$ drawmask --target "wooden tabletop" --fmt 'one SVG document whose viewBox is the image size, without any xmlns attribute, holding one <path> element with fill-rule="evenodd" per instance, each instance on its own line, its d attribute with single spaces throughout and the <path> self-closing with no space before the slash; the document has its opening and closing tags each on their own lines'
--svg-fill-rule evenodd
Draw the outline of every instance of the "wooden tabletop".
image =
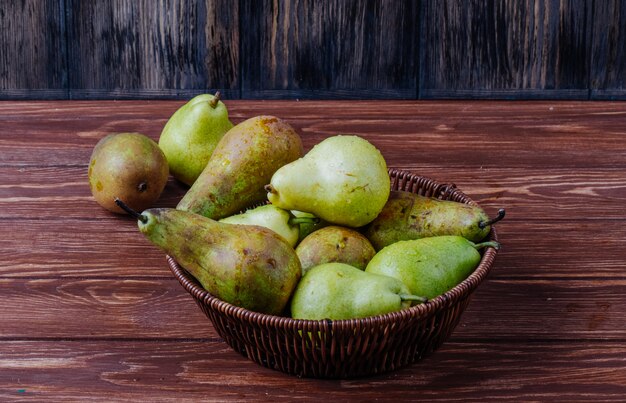
<svg viewBox="0 0 626 403">
<path fill-rule="evenodd" d="M 284 400 L 301 399 L 348 400 L 575 401 L 624 401 L 626 390 L 626 102 L 367 101 L 226 101 L 234 123 L 259 114 L 272 114 L 286 119 L 299 131 L 307 150 L 324 138 L 338 133 L 355 133 L 373 142 L 382 152 L 390 167 L 403 169 L 447 183 L 453 183 L 492 214 L 504 206 L 508 216 L 496 226 L 503 247 L 487 280 L 480 285 L 451 338 L 436 353 L 409 367 L 365 379 L 335 380 L 302 379 L 258 366 L 229 348 L 167 267 L 164 254 L 141 236 L 133 219 L 108 213 L 94 202 L 87 183 L 87 167 L 92 148 L 106 133 L 138 131 L 157 140 L 166 121 L 183 101 L 57 101 L 51 102 L 0 102 L 0 401 L 162 401 Z M 186 189 L 171 179 L 157 205 L 174 207 Z"/>
</svg>

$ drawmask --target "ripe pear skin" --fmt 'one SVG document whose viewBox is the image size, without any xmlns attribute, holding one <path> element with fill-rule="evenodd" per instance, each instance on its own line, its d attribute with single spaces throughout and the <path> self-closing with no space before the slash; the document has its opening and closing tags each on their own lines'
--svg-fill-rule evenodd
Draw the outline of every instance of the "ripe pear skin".
<svg viewBox="0 0 626 403">
<path fill-rule="evenodd" d="M 258 225 L 272 230 L 283 237 L 287 241 L 290 246 L 295 247 L 299 237 L 299 224 L 293 222 L 294 218 L 290 212 L 279 208 L 273 205 L 264 205 L 248 210 L 243 213 L 227 217 L 219 220 L 221 223 L 248 225 Z"/>
<path fill-rule="evenodd" d="M 482 208 L 462 203 L 432 198 L 405 191 L 392 191 L 386 204 L 380 213 L 363 231 L 377 251 L 398 241 L 445 235 L 460 235 L 473 242 L 479 242 L 489 234 L 491 227 L 487 225 L 481 228 L 481 223 L 487 223 L 491 220 Z"/>
<path fill-rule="evenodd" d="M 325 263 L 336 262 L 348 264 L 363 271 L 376 252 L 367 238 L 355 230 L 339 226 L 327 226 L 312 233 L 301 241 L 296 248 L 296 253 L 300 259 L 303 275 L 312 267 Z"/>
<path fill-rule="evenodd" d="M 296 254 L 283 238 L 267 228 L 255 226 L 224 224 L 193 213 L 172 209 L 147 209 L 139 215 L 138 225 L 141 232 L 153 243 L 175 259 L 181 266 L 197 279 L 207 291 L 221 300 L 252 311 L 275 315 L 281 314 L 286 306 L 301 276 L 301 267 Z"/>
<path fill-rule="evenodd" d="M 391 277 L 368 273 L 343 263 L 327 263 L 312 268 L 303 277 L 294 292 L 291 304 L 291 314 L 293 318 L 300 319 L 320 320 L 327 319 L 337 320 L 369 317 L 397 311 L 410 307 L 413 301 L 420 301 L 424 303 L 424 299 L 410 295 L 406 286 L 400 281 Z"/>
<path fill-rule="evenodd" d="M 326 139 L 316 145 L 303 157 L 282 167 L 272 176 L 270 184 L 266 187 L 269 192 L 267 196 L 270 202 L 284 209 L 308 212 L 328 222 L 338 225 L 350 227 L 360 227 L 374 220 L 386 203 L 390 190 L 390 181 L 385 160 L 379 150 L 373 145 L 361 137 L 349 135 L 337 135 Z"/>
<path fill-rule="evenodd" d="M 208 163 L 198 178 L 178 204 L 177 209 L 192 212 L 214 219 L 219 219 L 232 215 L 266 199 L 264 187 L 279 168 L 301 157 L 303 153 L 302 141 L 296 131 L 285 121 L 273 116 L 257 116 L 240 123 L 227 132 L 217 145 Z"/>
<path fill-rule="evenodd" d="M 208 162 L 216 146 L 225 133 L 233 127 L 228 117 L 228 112 L 224 103 L 218 100 L 220 95 L 202 94 L 193 98 L 174 113 L 163 128 L 159 141 L 159 145 L 167 157 L 171 174 L 177 179 L 191 187 Z"/>
<path fill-rule="evenodd" d="M 155 141 L 140 133 L 117 133 L 108 135 L 100 140 L 93 149 L 88 170 L 88 176 L 90 189 L 97 203 L 111 212 L 123 214 L 123 210 L 115 204 L 115 198 L 120 198 L 126 200 L 127 204 L 134 209 L 141 210 L 151 207 L 158 199 L 165 188 L 169 175 L 167 159 Z"/>
<path fill-rule="evenodd" d="M 481 256 L 477 250 L 486 247 L 498 248 L 499 244 L 495 242 L 488 242 L 476 244 L 460 236 L 438 236 L 413 240 L 397 242 L 382 249 L 370 261 L 365 271 L 369 273 L 391 276 L 403 282 L 412 294 L 420 295 L 431 299 L 446 292 L 460 283 L 474 271 L 480 262 Z"/>
<path fill-rule="evenodd" d="M 310 234 L 315 231 L 330 225 L 330 224 L 325 221 L 320 219 L 312 214 L 295 210 L 290 210 L 291 214 L 297 218 L 302 218 L 306 220 L 299 224 L 299 235 L 297 243 L 299 243 Z"/>
</svg>

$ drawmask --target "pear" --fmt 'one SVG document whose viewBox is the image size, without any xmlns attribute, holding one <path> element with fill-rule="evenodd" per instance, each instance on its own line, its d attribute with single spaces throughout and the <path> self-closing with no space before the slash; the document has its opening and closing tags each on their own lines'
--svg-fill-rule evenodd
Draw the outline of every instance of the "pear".
<svg viewBox="0 0 626 403">
<path fill-rule="evenodd" d="M 386 246 L 401 240 L 409 240 L 442 235 L 457 235 L 462 236 L 471 241 L 478 242 L 485 238 L 490 232 L 490 225 L 504 218 L 505 210 L 501 208 L 496 218 L 490 219 L 484 210 L 478 206 L 428 197 L 405 191 L 392 191 L 387 202 L 377 218 L 370 223 L 363 231 L 377 251 Z"/>
<path fill-rule="evenodd" d="M 119 200 L 117 203 L 138 219 L 139 230 L 153 243 L 171 256 L 211 294 L 224 301 L 255 312 L 277 315 L 282 313 L 301 276 L 301 269 L 299 261 L 293 249 L 281 236 L 264 227 L 225 224 L 193 213 L 165 208 L 145 210 L 140 214 L 124 206 Z"/>
<path fill-rule="evenodd" d="M 266 200 L 264 185 L 269 181 L 276 170 L 284 165 L 300 158 L 303 153 L 303 146 L 299 135 L 286 121 L 273 116 L 258 116 L 249 119 L 235 126 L 225 134 L 216 147 L 209 161 L 199 177 L 178 204 L 178 209 L 195 213 L 214 219 L 224 218 L 237 213 L 248 207 Z"/>
<path fill-rule="evenodd" d="M 367 238 L 355 230 L 339 226 L 327 226 L 312 233 L 298 244 L 296 251 L 301 263 L 303 274 L 313 267 L 324 263 L 337 262 L 348 264 L 361 270 L 365 270 L 367 265 L 376 252 Z"/>
<path fill-rule="evenodd" d="M 271 205 L 264 205 L 248 210 L 243 213 L 227 217 L 219 220 L 222 223 L 246 225 L 258 225 L 272 230 L 284 238 L 290 246 L 294 247 L 298 241 L 299 237 L 301 223 L 315 222 L 317 218 L 311 217 L 302 217 L 298 218 L 294 216 L 288 211 L 270 204 Z"/>
<path fill-rule="evenodd" d="M 224 103 L 220 101 L 220 95 L 218 91 L 215 95 L 203 94 L 196 96 L 176 111 L 170 118 L 164 127 L 159 139 L 159 145 L 165 154 L 169 164 L 170 171 L 175 178 L 188 185 L 192 185 L 205 167 L 216 146 L 225 133 L 234 126 L 228 118 L 228 112 Z"/>
<path fill-rule="evenodd" d="M 402 281 L 406 285 L 411 293 L 427 297 L 431 299 L 448 291 L 468 277 L 476 268 L 480 262 L 481 256 L 478 250 L 487 247 L 499 248 L 499 243 L 492 241 L 476 244 L 460 236 L 448 235 L 397 242 L 382 249 L 370 261 L 365 271 L 369 273 L 390 276 Z"/>
<path fill-rule="evenodd" d="M 97 203 L 108 210 L 117 213 L 125 213 L 114 202 L 114 198 L 123 198 L 132 208 L 140 210 L 150 207 L 158 200 L 167 182 L 169 173 L 167 159 L 157 144 L 151 138 L 139 133 L 117 133 L 105 136 L 97 143 L 92 152 L 88 170 L 88 176 L 90 189 Z"/>
<path fill-rule="evenodd" d="M 407 287 L 400 281 L 391 277 L 368 273 L 343 263 L 327 263 L 315 267 L 308 271 L 300 281 L 294 292 L 291 303 L 291 314 L 293 318 L 317 320 L 327 319 L 336 320 L 361 318 L 393 312 L 410 307 L 414 301 L 425 302 L 426 299 L 410 294 Z"/>
<path fill-rule="evenodd" d="M 297 218 L 304 218 L 299 223 L 299 235 L 298 242 L 299 244 L 302 240 L 315 231 L 331 224 L 312 214 L 296 210 L 290 210 L 291 214 Z"/>
<path fill-rule="evenodd" d="M 326 139 L 316 145 L 303 157 L 282 167 L 272 176 L 270 184 L 265 187 L 269 192 L 267 196 L 270 202 L 284 209 L 308 212 L 330 223 L 350 227 L 360 227 L 372 221 L 379 214 L 386 202 L 390 191 L 390 181 L 385 160 L 377 148 L 362 137 L 348 135 L 338 135 Z"/>
</svg>

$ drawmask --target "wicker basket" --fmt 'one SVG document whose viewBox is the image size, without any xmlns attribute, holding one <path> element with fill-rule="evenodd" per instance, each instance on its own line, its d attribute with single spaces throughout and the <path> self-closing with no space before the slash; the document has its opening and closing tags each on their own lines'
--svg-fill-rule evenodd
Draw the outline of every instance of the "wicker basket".
<svg viewBox="0 0 626 403">
<path fill-rule="evenodd" d="M 484 252 L 478 268 L 465 280 L 450 291 L 427 302 L 401 311 L 363 319 L 345 320 L 300 320 L 257 313 L 231 305 L 214 297 L 204 290 L 195 279 L 168 256 L 167 260 L 172 271 L 181 284 L 194 298 L 202 310 L 211 321 L 219 335 L 236 351 L 265 367 L 304 377 L 327 378 L 351 378 L 383 373 L 409 365 L 436 350 L 450 335 L 458 323 L 473 291 L 487 275 L 495 259 L 496 249 L 489 248 Z M 389 169 L 392 190 L 403 190 L 429 196 L 471 204 L 476 204 L 453 185 L 440 184 L 432 180 L 403 171 Z M 488 239 L 497 240 L 496 233 L 493 227 Z"/>
</svg>

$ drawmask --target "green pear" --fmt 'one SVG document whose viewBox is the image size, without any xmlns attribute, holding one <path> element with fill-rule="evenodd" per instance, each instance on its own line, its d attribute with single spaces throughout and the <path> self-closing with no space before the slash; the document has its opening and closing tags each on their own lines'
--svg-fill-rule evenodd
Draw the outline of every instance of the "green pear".
<svg viewBox="0 0 626 403">
<path fill-rule="evenodd" d="M 302 218 L 305 220 L 301 220 L 299 224 L 299 232 L 298 243 L 299 243 L 310 234 L 317 230 L 325 227 L 331 224 L 319 218 L 312 214 L 296 210 L 290 210 L 291 214 L 297 218 Z"/>
<path fill-rule="evenodd" d="M 219 100 L 219 91 L 215 95 L 207 94 L 198 95 L 185 104 L 174 113 L 163 128 L 158 144 L 167 157 L 171 174 L 177 179 L 188 185 L 192 185 L 200 174 L 208 162 L 216 146 L 225 133 L 233 127 L 228 117 L 228 112 L 224 103 Z"/>
<path fill-rule="evenodd" d="M 140 214 L 125 207 L 126 210 L 137 218 L 139 229 L 150 241 L 170 255 L 210 293 L 221 300 L 252 311 L 275 315 L 282 314 L 301 276 L 301 267 L 295 251 L 281 236 L 264 227 L 225 224 L 193 213 L 165 208 L 145 210 Z M 123 203 L 117 202 L 123 208 Z"/>
<path fill-rule="evenodd" d="M 308 212 L 330 223 L 350 227 L 360 227 L 372 221 L 379 214 L 386 202 L 390 191 L 390 181 L 385 160 L 379 150 L 366 140 L 358 136 L 338 135 L 326 139 L 316 145 L 303 157 L 282 167 L 272 176 L 270 184 L 266 188 L 269 192 L 267 196 L 271 203 L 284 209 Z"/>
<path fill-rule="evenodd" d="M 496 218 L 490 219 L 483 209 L 478 206 L 451 201 L 422 196 L 411 192 L 401 191 L 392 191 L 386 204 L 380 213 L 363 231 L 377 251 L 398 241 L 445 235 L 460 235 L 473 242 L 479 242 L 489 234 L 492 224 L 503 218 L 505 213 L 504 209 L 500 210 Z"/>
<path fill-rule="evenodd" d="M 426 299 L 410 294 L 406 286 L 399 280 L 386 276 L 368 273 L 343 263 L 327 263 L 312 268 L 300 281 L 294 292 L 291 303 L 291 314 L 293 318 L 317 320 L 328 319 L 336 320 L 361 318 L 393 312 L 410 307 L 414 301 L 422 302 Z"/>
<path fill-rule="evenodd" d="M 298 218 L 294 216 L 288 211 L 270 204 L 271 205 L 264 205 L 248 210 L 243 213 L 227 217 L 219 220 L 222 223 L 246 225 L 258 225 L 272 230 L 283 237 L 287 241 L 290 246 L 294 247 L 298 241 L 299 237 L 301 223 L 305 223 L 317 221 L 314 217 L 307 218 L 303 217 Z"/>
<path fill-rule="evenodd" d="M 397 242 L 382 249 L 370 261 L 365 271 L 369 273 L 390 276 L 404 282 L 412 294 L 421 295 L 431 299 L 448 291 L 468 277 L 476 268 L 480 262 L 481 256 L 478 250 L 487 247 L 499 248 L 499 244 L 493 241 L 476 244 L 460 236 L 448 235 Z"/>
<path fill-rule="evenodd" d="M 348 264 L 361 270 L 365 270 L 367 265 L 376 252 L 367 238 L 355 230 L 339 226 L 327 226 L 312 233 L 298 244 L 296 251 L 301 263 L 303 274 L 313 267 L 325 263 L 336 262 Z"/>
<path fill-rule="evenodd" d="M 258 116 L 249 119 L 235 126 L 225 134 L 216 147 L 211 158 L 199 177 L 178 204 L 178 209 L 196 213 L 214 219 L 227 217 L 266 200 L 264 187 L 279 168 L 301 157 L 303 153 L 303 146 L 299 135 L 288 123 L 281 119 L 271 116 Z"/>
</svg>

